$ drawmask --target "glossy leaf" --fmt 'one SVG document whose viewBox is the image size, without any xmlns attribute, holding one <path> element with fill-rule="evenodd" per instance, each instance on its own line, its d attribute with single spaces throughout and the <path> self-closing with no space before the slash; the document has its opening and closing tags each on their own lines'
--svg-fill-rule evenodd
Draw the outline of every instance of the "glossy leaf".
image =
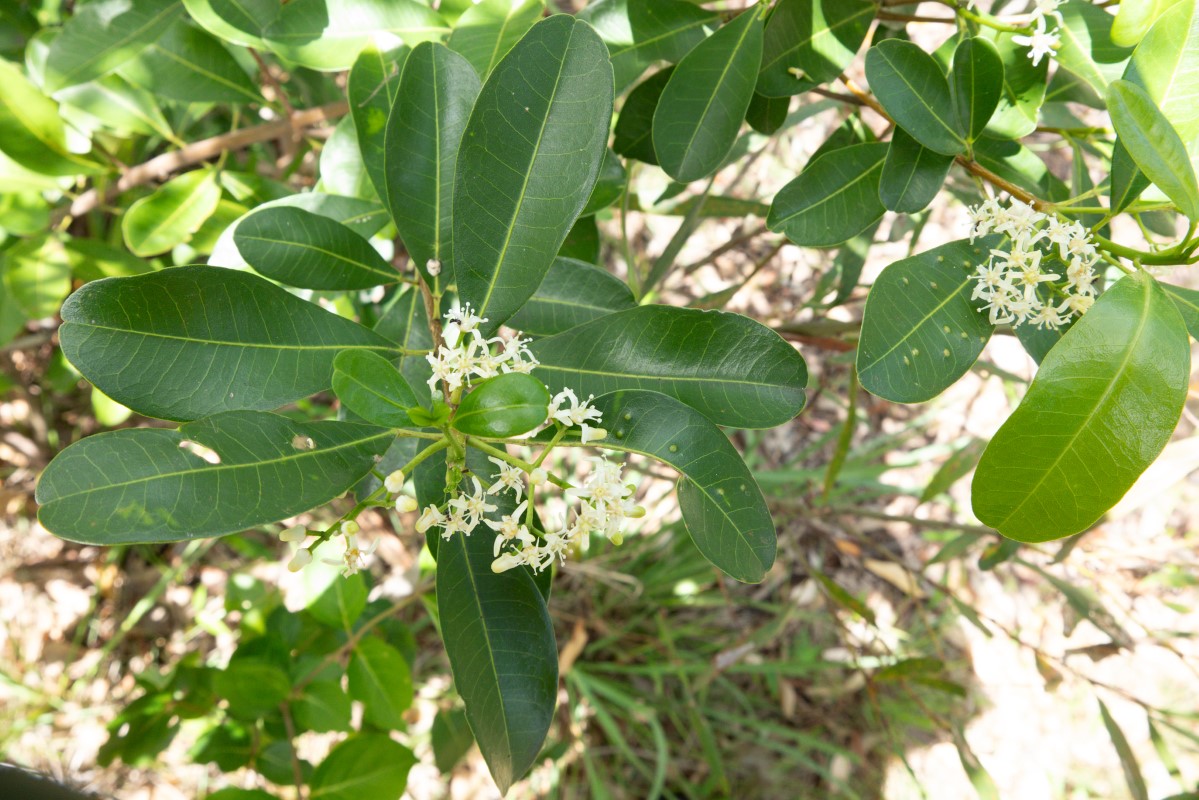
<svg viewBox="0 0 1199 800">
<path fill-rule="evenodd" d="M 554 262 L 535 294 L 508 322 L 509 326 L 533 336 L 551 336 L 615 312 L 633 308 L 637 305 L 626 283 L 603 269 L 574 259 L 559 257 Z"/>
<path fill-rule="evenodd" d="M 1003 62 L 998 50 L 986 39 L 972 37 L 963 39 L 954 52 L 951 84 L 957 117 L 967 139 L 971 141 L 981 136 L 997 106 L 1003 91 Z"/>
<path fill-rule="evenodd" d="M 965 152 L 965 142 L 960 124 L 957 119 L 952 95 L 944 74 L 934 59 L 915 43 L 894 39 L 887 39 L 870 48 L 866 58 L 866 75 L 874 95 L 892 118 L 922 145 L 944 155 L 957 155 Z"/>
<path fill-rule="evenodd" d="M 262 101 L 262 97 L 253 82 L 231 54 L 215 37 L 179 19 L 160 38 L 119 68 L 120 75 L 161 97 L 182 102 L 245 103 Z"/>
<path fill-rule="evenodd" d="M 786 120 L 789 111 L 790 97 L 767 97 L 755 92 L 747 110 L 746 120 L 754 130 L 765 135 L 771 135 L 780 129 Z"/>
<path fill-rule="evenodd" d="M 757 92 L 768 97 L 790 96 L 834 79 L 851 63 L 867 34 L 877 6 L 869 0 L 783 0 L 777 4 L 766 23 L 762 63 L 757 83 Z"/>
<path fill-rule="evenodd" d="M 0 59 L 0 151 L 14 162 L 39 175 L 74 175 L 96 171 L 96 165 L 84 158 L 72 153 L 67 149 L 63 122 L 56 103 L 38 90 L 13 63 Z"/>
<path fill-rule="evenodd" d="M 170 140 L 176 138 L 153 94 L 127 81 L 117 74 L 111 74 L 90 82 L 61 90 L 57 96 L 62 105 L 64 116 L 76 109 L 93 118 L 107 129 L 117 132 L 158 135 Z"/>
<path fill-rule="evenodd" d="M 893 132 L 879 179 L 879 198 L 885 208 L 892 211 L 911 214 L 921 211 L 929 205 L 939 192 L 955 157 L 943 155 L 922 146 L 898 126 Z"/>
<path fill-rule="evenodd" d="M 133 3 L 122 0 L 95 0 L 80 6 L 51 44 L 46 58 L 44 81 L 45 89 L 51 94 L 63 88 L 92 80 L 110 72 L 135 55 L 158 38 L 170 24 L 182 16 L 183 8 L 179 0 L 143 0 Z"/>
<path fill-rule="evenodd" d="M 448 47 L 464 56 L 480 77 L 485 78 L 519 39 L 539 20 L 545 11 L 545 0 L 480 0 L 465 11 L 455 24 L 454 29 L 447 43 Z"/>
<path fill-rule="evenodd" d="M 763 27 L 761 6 L 754 6 L 723 26 L 710 37 L 699 44 L 679 62 L 663 91 L 656 108 L 653 123 L 653 143 L 660 165 L 675 180 L 685 183 L 709 176 L 718 169 L 733 146 L 749 105 L 761 62 Z"/>
<path fill-rule="evenodd" d="M 457 690 L 464 700 L 470 726 L 501 794 L 531 766 L 538 754 L 552 719 L 557 694 L 558 664 L 553 628 L 544 600 L 529 572 L 520 570 L 493 573 L 492 536 L 456 536 L 440 542 L 437 553 L 436 594 L 443 639 Z"/>
<path fill-rule="evenodd" d="M 277 207 L 254 212 L 239 223 L 234 238 L 241 255 L 257 272 L 276 281 L 301 288 L 328 290 L 364 289 L 397 282 L 400 276 L 366 240 L 335 220 L 297 208 Z"/>
<path fill-rule="evenodd" d="M 896 402 L 912 403 L 930 400 L 954 383 L 974 364 L 993 331 L 986 313 L 980 312 L 971 297 L 975 282 L 972 276 L 978 264 L 985 263 L 988 249 L 997 243 L 999 236 L 970 242 L 959 240 L 889 265 L 876 280 L 867 299 L 856 361 L 861 385 L 875 395 Z"/>
<path fill-rule="evenodd" d="M 1183 322 L 1167 295 L 1151 277 L 1141 274 L 1124 278 L 1108 289 L 1044 360 L 1022 403 L 995 435 L 980 462 L 973 482 L 973 509 L 978 519 L 1011 538 L 1031 542 L 1061 538 L 1087 529 L 1122 496 L 1161 451 L 1176 426 L 1187 392 L 1191 350 Z"/>
<path fill-rule="evenodd" d="M 487 437 L 504 437 L 517 436 L 531 431 L 546 421 L 550 396 L 544 385 L 538 379 L 524 373 L 507 373 L 486 380 L 474 386 L 461 402 L 452 423 L 455 429 L 468 435 Z"/>
<path fill-rule="evenodd" d="M 279 13 L 280 5 L 276 0 L 181 0 L 191 18 L 213 35 L 232 43 L 249 47 L 266 48 L 262 37 L 264 31 Z"/>
<path fill-rule="evenodd" d="M 987 134 L 1008 139 L 1018 139 L 1033 132 L 1036 127 L 1040 109 L 1045 99 L 1048 69 L 1051 59 L 1044 58 L 1035 66 L 1029 57 L 1029 48 L 1017 45 L 1011 39 L 1016 34 L 1000 33 L 995 35 L 994 42 L 1003 62 L 1004 68 L 1003 92 L 998 105 L 987 126 Z"/>
<path fill-rule="evenodd" d="M 343 405 L 370 423 L 388 427 L 408 427 L 412 425 L 407 410 L 419 404 L 412 389 L 391 361 L 375 352 L 363 350 L 349 350 L 337 355 L 333 363 L 332 387 Z"/>
<path fill-rule="evenodd" d="M 880 180 L 889 145 L 879 143 L 865 143 L 832 150 L 811 160 L 799 176 L 784 186 L 774 198 L 767 219 L 769 229 L 786 235 L 793 243 L 803 246 L 823 247 L 839 245 L 873 225 L 886 212 L 880 197 Z"/>
<path fill-rule="evenodd" d="M 309 784 L 311 800 L 399 800 L 407 785 L 409 771 L 417 761 L 412 751 L 383 734 L 360 734 L 344 741 L 334 747 L 314 771 Z"/>
<path fill-rule="evenodd" d="M 637 78 L 653 60 L 679 61 L 706 37 L 708 27 L 715 28 L 720 22 L 718 15 L 685 0 L 657 0 L 650 2 L 619 0 L 600 0 L 588 4 L 578 16 L 595 27 L 607 45 L 611 55 L 617 91 L 621 90 Z"/>
<path fill-rule="evenodd" d="M 378 198 L 368 173 L 352 116 L 346 116 L 339 121 L 321 149 L 318 170 L 320 177 L 317 189 L 324 192 L 370 200 Z"/>
<path fill-rule="evenodd" d="M 581 214 L 584 217 L 592 215 L 601 210 L 610 206 L 623 196 L 625 189 L 627 175 L 619 157 L 610 149 L 605 152 L 593 190 Z"/>
<path fill-rule="evenodd" d="M 163 253 L 188 240 L 215 211 L 220 200 L 221 191 L 213 173 L 205 168 L 179 175 L 165 183 L 151 194 L 134 202 L 124 214 L 121 224 L 122 233 L 127 246 L 134 254 L 144 257 Z"/>
<path fill-rule="evenodd" d="M 264 38 L 275 53 L 302 66 L 317 70 L 333 71 L 351 68 L 359 52 L 371 41 L 398 41 L 411 46 L 426 41 L 438 39 L 450 31 L 441 17 L 426 5 L 413 0 L 293 0 L 281 7 L 278 17 L 264 31 Z"/>
<path fill-rule="evenodd" d="M 396 98 L 387 123 L 384 168 L 388 189 L 387 202 L 400 234 L 416 265 L 430 283 L 437 284 L 427 268 L 428 261 L 435 259 L 442 263 L 442 274 L 453 275 L 452 257 L 454 182 L 460 141 L 480 86 L 478 77 L 465 59 L 442 45 L 425 42 L 415 48 L 405 64 Z"/>
<path fill-rule="evenodd" d="M 45 233 L 20 241 L 0 255 L 0 273 L 8 295 L 24 317 L 39 319 L 53 317 L 71 290 L 71 262 L 60 237 Z"/>
<path fill-rule="evenodd" d="M 657 165 L 658 161 L 654 148 L 652 136 L 653 117 L 662 93 L 675 67 L 671 66 L 656 72 L 633 89 L 624 100 L 614 130 L 613 151 L 628 158 L 633 158 L 648 164 Z"/>
<path fill-rule="evenodd" d="M 423 300 L 418 290 L 411 288 L 394 295 L 392 300 L 385 308 L 375 326 L 374 330 L 400 347 L 409 350 L 428 350 L 432 348 L 432 336 L 427 322 Z M 431 367 L 423 356 L 406 356 L 400 360 L 400 370 L 409 385 L 423 392 L 431 373 Z"/>
<path fill-rule="evenodd" d="M 1157 19 L 1179 0 L 1124 0 L 1118 7 L 1111 29 L 1111 40 L 1119 46 L 1132 47 L 1139 43 Z"/>
<path fill-rule="evenodd" d="M 758 485 L 727 437 L 706 417 L 671 397 L 648 391 L 623 391 L 599 396 L 593 403 L 601 412 L 608 435 L 601 446 L 648 456 L 674 467 L 682 475 L 678 487 L 679 505 L 687 528 L 698 549 L 712 564 L 739 581 L 754 583 L 761 581 L 775 559 L 776 541 L 774 525 Z"/>
<path fill-rule="evenodd" d="M 381 639 L 371 636 L 362 639 L 354 648 L 347 672 L 350 697 L 363 703 L 365 721 L 384 729 L 403 729 L 406 725 L 403 714 L 412 705 L 414 694 L 412 680 L 408 663 L 400 653 Z"/>
<path fill-rule="evenodd" d="M 1124 80 L 1115 80 L 1108 87 L 1107 102 L 1113 125 L 1120 140 L 1142 172 L 1170 198 L 1182 213 L 1193 220 L 1199 220 L 1199 186 L 1185 145 L 1172 125 L 1163 115 L 1150 95 L 1138 85 Z"/>
<path fill-rule="evenodd" d="M 410 52 L 409 48 L 403 45 L 383 53 L 372 42 L 364 48 L 354 63 L 347 82 L 347 95 L 358 144 L 368 176 L 383 204 L 390 208 L 389 195 L 390 188 L 386 171 L 386 125 L 397 95 L 403 67 Z"/>
<path fill-rule="evenodd" d="M 536 290 L 592 191 L 605 150 L 612 105 L 612 74 L 605 46 L 589 25 L 565 15 L 553 15 L 534 26 L 495 68 L 479 94 L 464 133 L 456 167 L 453 214 L 454 268 L 460 298 L 489 320 L 488 334 L 514 314 Z"/>
<path fill-rule="evenodd" d="M 1168 294 L 1178 310 L 1188 331 L 1193 338 L 1199 340 L 1199 291 L 1161 282 L 1162 289 Z"/>
<path fill-rule="evenodd" d="M 669 395 L 694 408 L 718 424 L 746 428 L 774 427 L 791 419 L 804 407 L 807 368 L 798 352 L 775 333 L 759 323 L 737 314 L 662 306 L 643 306 L 605 316 L 529 346 L 540 363 L 536 373 L 554 393 L 568 386 L 581 395 L 602 394 L 622 389 L 645 389 Z"/>
<path fill-rule="evenodd" d="M 344 349 L 356 348 L 389 351 L 392 345 L 378 334 L 329 312 L 251 274 L 211 267 L 179 267 L 138 277 L 108 279 L 87 284 L 68 298 L 62 309 L 61 346 L 65 355 L 88 380 L 114 399 L 142 414 L 176 420 L 194 419 L 228 409 L 271 409 L 329 388 L 334 357 Z"/>
<path fill-rule="evenodd" d="M 1083 0 L 1072 0 L 1061 5 L 1059 9 L 1063 23 L 1056 27 L 1060 42 L 1053 58 L 1063 67 L 1081 78 L 1100 96 L 1104 94 L 1110 81 L 1119 78 L 1133 49 L 1113 44 L 1111 34 L 1114 17 L 1103 9 Z"/>
<path fill-rule="evenodd" d="M 335 421 L 303 423 L 265 412 L 233 411 L 183 425 L 179 430 L 141 428 L 102 433 L 81 440 L 59 453 L 43 473 L 38 484 L 39 520 L 48 530 L 69 541 L 107 545 L 127 543 L 179 541 L 226 534 L 291 517 L 334 499 L 367 473 L 393 437 L 390 432 L 369 426 Z"/>
</svg>

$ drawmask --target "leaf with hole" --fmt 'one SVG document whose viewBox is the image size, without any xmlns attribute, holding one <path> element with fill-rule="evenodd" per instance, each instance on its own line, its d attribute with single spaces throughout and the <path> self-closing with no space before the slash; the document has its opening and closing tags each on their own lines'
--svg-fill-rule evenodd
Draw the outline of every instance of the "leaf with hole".
<svg viewBox="0 0 1199 800">
<path fill-rule="evenodd" d="M 1160 286 L 1148 275 L 1140 274 L 1121 279 L 1107 290 L 1046 357 L 1021 404 L 993 437 L 976 470 L 973 485 L 973 511 L 981 521 L 1011 538 L 1030 543 L 1060 538 L 1085 530 L 1119 500 L 1164 447 L 1176 425 L 1187 393 L 1190 358 L 1189 338 L 1178 311 Z"/>
</svg>

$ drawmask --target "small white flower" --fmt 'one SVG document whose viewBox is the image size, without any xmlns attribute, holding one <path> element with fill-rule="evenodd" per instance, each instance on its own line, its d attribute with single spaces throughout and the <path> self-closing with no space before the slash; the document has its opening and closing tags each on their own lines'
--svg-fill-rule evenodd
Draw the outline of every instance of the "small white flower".
<svg viewBox="0 0 1199 800">
<path fill-rule="evenodd" d="M 1052 57 L 1054 51 L 1060 44 L 1060 36 L 1055 32 L 1046 31 L 1046 25 L 1044 16 L 1037 16 L 1036 21 L 1036 26 L 1030 35 L 1015 35 L 1010 38 L 1013 43 L 1031 48 L 1028 55 L 1034 66 L 1038 65 L 1043 57 L 1048 56 Z"/>
<path fill-rule="evenodd" d="M 435 505 L 429 505 L 424 510 L 415 525 L 417 532 L 422 533 L 426 533 L 431 527 L 443 525 L 447 519 Z"/>
<path fill-rule="evenodd" d="M 597 423 L 601 422 L 601 412 L 589 405 L 594 396 L 589 397 L 587 401 L 580 402 L 574 391 L 566 387 L 552 399 L 547 415 L 565 426 L 579 426 L 586 422 L 593 421 Z"/>
<path fill-rule="evenodd" d="M 548 480 L 548 472 L 543 468 L 537 467 L 530 474 L 530 484 L 534 486 L 539 486 L 545 484 Z"/>
<path fill-rule="evenodd" d="M 395 504 L 396 511 L 402 514 L 416 511 L 419 506 L 415 498 L 409 495 L 400 494 L 396 499 Z"/>
<path fill-rule="evenodd" d="M 497 509 L 496 505 L 486 502 L 487 495 L 476 476 L 472 476 L 471 480 L 475 491 L 469 494 L 464 493 L 449 502 L 450 508 L 463 514 L 472 529 L 484 518 L 486 514 Z"/>
<path fill-rule="evenodd" d="M 515 493 L 518 501 L 522 498 L 524 487 L 524 474 L 520 469 L 494 456 L 489 456 L 488 460 L 495 464 L 499 470 L 498 478 L 487 490 L 487 494 L 494 494 L 505 489 L 510 489 Z"/>
<path fill-rule="evenodd" d="M 405 476 L 402 470 L 395 470 L 385 477 L 384 484 L 386 491 L 392 494 L 398 494 L 402 491 L 405 481 Z"/>
<path fill-rule="evenodd" d="M 280 540 L 288 543 L 303 542 L 308 536 L 308 532 L 304 525 L 293 525 L 279 534 Z"/>
<path fill-rule="evenodd" d="M 608 434 L 605 428 L 599 427 L 592 427 L 585 423 L 581 423 L 581 443 L 586 444 L 594 441 L 598 441 L 606 438 Z"/>
<path fill-rule="evenodd" d="M 356 539 L 357 524 L 354 522 L 355 532 L 342 534 L 344 540 L 345 548 L 341 559 L 321 559 L 324 563 L 341 567 L 342 576 L 348 578 L 366 568 L 367 564 L 366 560 L 375 550 L 379 541 L 374 539 L 366 549 L 359 549 Z"/>
<path fill-rule="evenodd" d="M 298 572 L 312 562 L 313 555 L 311 550 L 305 548 L 297 551 L 287 565 L 289 571 L 294 572 Z"/>
</svg>

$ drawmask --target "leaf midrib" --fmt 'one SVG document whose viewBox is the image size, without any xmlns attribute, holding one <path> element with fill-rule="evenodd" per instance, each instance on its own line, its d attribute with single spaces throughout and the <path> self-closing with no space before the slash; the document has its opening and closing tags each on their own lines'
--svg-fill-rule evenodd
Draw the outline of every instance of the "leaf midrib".
<svg viewBox="0 0 1199 800">
<path fill-rule="evenodd" d="M 307 242 L 282 239 L 275 239 L 245 234 L 241 234 L 236 237 L 245 240 L 256 241 L 314 251 L 351 265 L 362 268 L 376 275 L 387 277 L 390 282 L 399 282 L 400 276 L 396 273 L 383 270 L 366 262 L 360 261 L 323 248 Z"/>
<path fill-rule="evenodd" d="M 657 375 L 588 369 L 578 367 L 562 366 L 552 362 L 539 362 L 538 368 L 542 368 L 580 374 L 641 380 L 657 380 L 702 383 L 713 383 L 739 385 L 786 390 L 797 388 L 785 383 L 769 383 L 756 381 L 706 376 L 689 376 Z"/>
<path fill-rule="evenodd" d="M 861 368 L 860 372 L 865 373 L 874 367 L 893 352 L 900 347 L 909 339 L 937 313 L 952 301 L 957 298 L 970 283 L 972 279 L 967 277 L 955 290 L 917 322 L 907 333 L 877 358 Z"/>
<path fill-rule="evenodd" d="M 131 335 L 180 341 L 198 344 L 257 349 L 273 349 L 307 351 L 315 351 L 356 349 L 392 352 L 400 349 L 387 344 L 376 345 L 354 344 L 309 345 L 247 342 L 207 339 L 171 334 L 167 334 L 81 322 L 64 322 L 63 328 L 74 325 L 102 331 L 108 331 Z"/>
<path fill-rule="evenodd" d="M 143 26 L 132 31 L 124 38 L 99 51 L 90 58 L 76 64 L 72 70 L 58 73 L 59 79 L 73 80 L 77 74 L 115 50 L 124 47 L 136 39 L 147 30 L 157 26 L 162 18 L 173 14 L 181 7 L 179 2 L 174 2 L 146 22 Z M 68 83 L 63 83 L 57 88 L 64 88 L 74 84 Z"/>
<path fill-rule="evenodd" d="M 246 97 L 251 101 L 256 101 L 260 99 L 258 95 L 228 79 L 203 67 L 196 62 L 190 61 L 154 42 L 149 48 L 195 72 Z"/>
<path fill-rule="evenodd" d="M 762 65 L 761 72 L 765 72 L 769 69 L 774 67 L 779 61 L 790 56 L 808 44 L 815 42 L 827 35 L 831 35 L 842 27 L 856 21 L 860 17 L 868 14 L 873 15 L 877 8 L 872 4 L 868 4 L 852 16 L 844 18 L 834 25 L 829 25 L 804 39 L 797 42 L 792 46 L 783 51 L 773 59 Z"/>
<path fill-rule="evenodd" d="M 885 48 L 878 50 L 879 56 L 885 60 L 895 76 L 899 78 L 928 112 L 945 130 L 955 141 L 962 143 L 963 139 L 954 128 L 946 123 L 931 105 L 926 102 L 924 98 L 907 78 L 901 69 L 892 61 Z"/>
<path fill-rule="evenodd" d="M 793 213 L 779 219 L 778 224 L 784 224 L 825 204 L 847 191 L 860 182 L 869 178 L 873 172 L 882 168 L 885 158 L 878 158 L 871 167 L 840 187 L 835 191 L 826 195 L 815 202 L 801 208 Z"/>
</svg>

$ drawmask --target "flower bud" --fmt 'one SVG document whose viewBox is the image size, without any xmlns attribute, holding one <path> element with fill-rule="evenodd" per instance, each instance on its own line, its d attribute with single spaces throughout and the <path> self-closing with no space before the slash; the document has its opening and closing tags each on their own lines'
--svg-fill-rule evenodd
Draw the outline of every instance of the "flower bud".
<svg viewBox="0 0 1199 800">
<path fill-rule="evenodd" d="M 415 529 L 420 533 L 426 533 L 432 526 L 442 524 L 445 518 L 436 506 L 430 504 L 423 512 L 416 522 Z"/>
<path fill-rule="evenodd" d="M 417 510 L 419 506 L 416 500 L 412 497 L 408 495 L 401 495 L 396 498 L 395 507 L 397 512 L 402 513 L 410 513 Z"/>
<path fill-rule="evenodd" d="M 387 491 L 392 494 L 398 494 L 402 491 L 405 481 L 405 476 L 402 470 L 395 470 L 385 477 L 384 484 Z"/>
<path fill-rule="evenodd" d="M 288 528 L 279 534 L 281 541 L 289 543 L 300 542 L 304 541 L 308 537 L 308 532 L 304 525 L 295 525 Z"/>
<path fill-rule="evenodd" d="M 346 520 L 341 523 L 339 532 L 343 535 L 350 536 L 357 534 L 360 530 L 359 524 L 354 520 Z"/>
<path fill-rule="evenodd" d="M 288 564 L 289 571 L 294 572 L 298 572 L 312 562 L 313 555 L 311 550 L 305 548 L 298 550 Z"/>
<path fill-rule="evenodd" d="M 545 469 L 538 467 L 533 470 L 530 474 L 530 481 L 532 485 L 537 486 L 546 483 L 548 479 L 548 474 Z"/>
<path fill-rule="evenodd" d="M 607 437 L 608 433 L 603 427 L 592 427 L 584 423 L 581 427 L 581 443 L 586 444 L 603 439 Z"/>
<path fill-rule="evenodd" d="M 623 515 L 628 518 L 639 519 L 645 517 L 646 513 L 646 509 L 642 506 L 639 505 L 634 507 L 631 511 Z"/>
</svg>

